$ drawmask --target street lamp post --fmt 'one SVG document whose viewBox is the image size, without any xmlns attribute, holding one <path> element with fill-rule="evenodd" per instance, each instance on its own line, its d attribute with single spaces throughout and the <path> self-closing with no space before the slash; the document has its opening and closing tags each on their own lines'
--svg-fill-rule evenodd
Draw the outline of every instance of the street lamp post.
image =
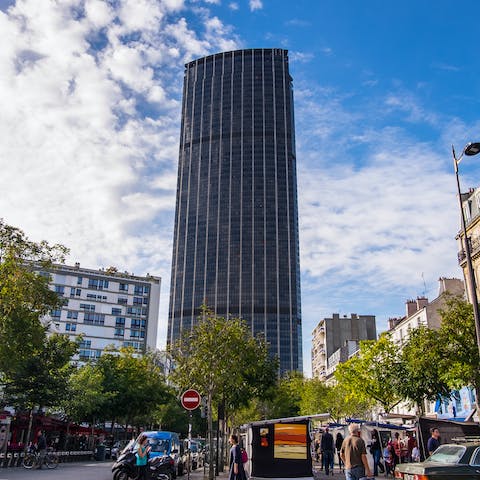
<svg viewBox="0 0 480 480">
<path fill-rule="evenodd" d="M 458 166 L 464 155 L 471 156 L 478 154 L 480 151 L 480 143 L 468 143 L 464 148 L 459 158 L 456 157 L 454 146 L 452 144 L 452 151 L 457 187 L 458 198 L 461 215 L 461 226 L 463 234 L 463 242 L 467 265 L 468 282 L 470 291 L 470 298 L 473 308 L 477 342 L 477 346 L 480 354 L 480 312 L 478 303 L 476 285 L 471 253 L 470 244 L 468 240 L 465 216 L 463 208 L 458 170 Z"/>
</svg>

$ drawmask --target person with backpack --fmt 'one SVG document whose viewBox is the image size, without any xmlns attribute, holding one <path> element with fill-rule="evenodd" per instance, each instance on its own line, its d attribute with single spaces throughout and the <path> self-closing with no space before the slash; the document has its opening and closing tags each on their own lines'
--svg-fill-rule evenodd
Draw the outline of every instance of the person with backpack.
<svg viewBox="0 0 480 480">
<path fill-rule="evenodd" d="M 228 480 L 247 480 L 247 479 L 242 459 L 241 449 L 238 443 L 238 435 L 232 434 L 229 439 L 229 441 L 232 446 L 230 450 L 230 469 L 229 473 Z"/>
</svg>

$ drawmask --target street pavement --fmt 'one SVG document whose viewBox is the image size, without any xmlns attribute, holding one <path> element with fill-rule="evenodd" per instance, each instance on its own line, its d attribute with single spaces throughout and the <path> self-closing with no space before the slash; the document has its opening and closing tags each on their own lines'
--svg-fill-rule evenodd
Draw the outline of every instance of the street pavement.
<svg viewBox="0 0 480 480">
<path fill-rule="evenodd" d="M 101 462 L 97 461 L 87 462 L 61 463 L 55 470 L 41 469 L 43 470 L 27 470 L 21 467 L 9 468 L 0 468 L 0 480 L 112 480 L 112 476 L 111 467 L 114 463 L 110 461 Z M 319 464 L 315 462 L 313 468 L 314 480 L 331 480 L 336 478 L 342 480 L 346 477 L 336 464 L 332 475 L 327 476 L 320 468 Z M 208 477 L 208 472 L 204 473 L 203 467 L 191 472 L 189 476 L 186 474 L 182 477 L 177 477 L 177 480 L 203 480 Z M 228 470 L 217 475 L 216 480 L 226 480 L 228 477 Z"/>
</svg>

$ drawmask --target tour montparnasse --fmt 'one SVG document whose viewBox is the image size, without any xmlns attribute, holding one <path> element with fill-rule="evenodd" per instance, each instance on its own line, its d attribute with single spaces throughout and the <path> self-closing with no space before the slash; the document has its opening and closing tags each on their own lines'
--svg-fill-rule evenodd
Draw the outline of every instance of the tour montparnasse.
<svg viewBox="0 0 480 480">
<path fill-rule="evenodd" d="M 170 306 L 167 343 L 173 342 L 183 329 L 190 329 L 199 315 L 201 305 L 206 304 L 218 315 L 240 317 L 247 321 L 253 334 L 264 333 L 271 352 L 280 359 L 280 371 L 302 370 L 302 354 L 297 191 L 292 79 L 289 73 L 288 52 L 282 49 L 249 49 L 215 54 L 188 63 L 185 69 L 171 283 Z"/>
</svg>

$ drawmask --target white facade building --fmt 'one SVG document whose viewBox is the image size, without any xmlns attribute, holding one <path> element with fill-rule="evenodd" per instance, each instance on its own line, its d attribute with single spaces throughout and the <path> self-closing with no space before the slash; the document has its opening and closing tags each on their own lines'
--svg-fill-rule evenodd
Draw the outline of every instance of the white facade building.
<svg viewBox="0 0 480 480">
<path fill-rule="evenodd" d="M 393 342 L 397 345 L 400 353 L 412 330 L 421 326 L 436 329 L 440 328 L 441 320 L 439 311 L 446 306 L 446 300 L 450 294 L 464 296 L 464 284 L 460 279 L 440 277 L 439 280 L 439 292 L 437 298 L 429 302 L 427 298 L 423 297 L 419 297 L 415 300 L 408 300 L 406 303 L 406 317 L 389 319 L 389 333 Z M 390 413 L 400 416 L 416 415 L 417 413 L 409 403 L 404 402 L 395 407 Z M 435 404 L 426 402 L 425 407 L 425 414 L 430 415 L 435 414 Z"/>
<path fill-rule="evenodd" d="M 80 345 L 79 356 L 80 361 L 98 358 L 107 346 L 122 347 L 131 347 L 140 352 L 156 348 L 161 278 L 148 275 L 143 277 L 118 272 L 115 268 L 96 270 L 81 268 L 78 262 L 75 266 L 57 265 L 50 271 L 43 273 L 51 277 L 50 287 L 65 299 L 65 305 L 51 312 L 51 319 L 55 331 L 68 334 L 72 339 L 83 334 L 83 340 Z"/>
</svg>

